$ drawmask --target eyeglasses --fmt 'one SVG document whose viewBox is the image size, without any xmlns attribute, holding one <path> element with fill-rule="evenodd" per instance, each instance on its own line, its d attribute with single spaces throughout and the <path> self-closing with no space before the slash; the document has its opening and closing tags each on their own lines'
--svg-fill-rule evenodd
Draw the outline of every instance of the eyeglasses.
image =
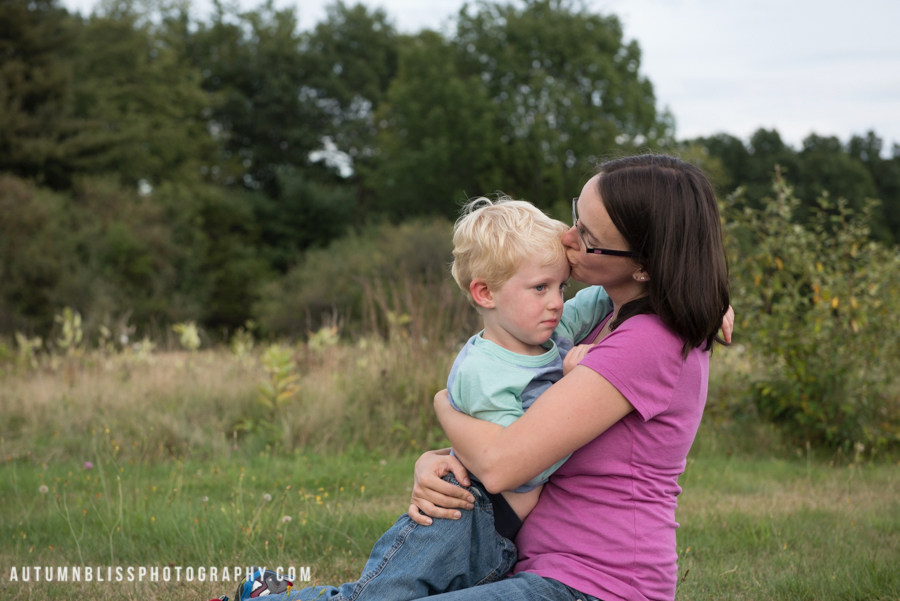
<svg viewBox="0 0 900 601">
<path fill-rule="evenodd" d="M 585 247 L 585 252 L 589 253 L 634 258 L 641 257 L 640 253 L 631 251 L 615 250 L 599 248 L 591 248 L 587 243 L 582 230 L 578 224 L 577 203 L 578 199 L 577 197 L 572 199 L 572 207 L 573 223 Z"/>
</svg>

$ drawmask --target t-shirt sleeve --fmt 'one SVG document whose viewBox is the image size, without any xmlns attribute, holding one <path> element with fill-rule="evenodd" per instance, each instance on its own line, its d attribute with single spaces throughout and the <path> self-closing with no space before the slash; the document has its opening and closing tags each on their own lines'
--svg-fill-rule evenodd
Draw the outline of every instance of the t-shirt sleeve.
<svg viewBox="0 0 900 601">
<path fill-rule="evenodd" d="M 601 286 L 591 286 L 580 291 L 571 299 L 565 302 L 560 322 L 553 333 L 559 347 L 559 340 L 578 342 L 588 335 L 612 309 L 611 302 L 607 293 Z"/>
<path fill-rule="evenodd" d="M 482 362 L 476 360 L 475 353 L 470 353 L 468 359 L 458 368 L 451 393 L 458 409 L 473 417 L 491 422 L 506 427 L 523 415 L 524 411 L 515 390 L 522 388 L 514 379 L 509 370 L 499 369 L 493 370 Z"/>
<path fill-rule="evenodd" d="M 590 349 L 580 364 L 596 371 L 616 387 L 636 410 L 643 420 L 647 421 L 668 409 L 684 365 L 682 353 L 683 342 L 675 333 L 668 329 L 656 315 L 639 315 L 627 319 L 619 327 Z"/>
</svg>

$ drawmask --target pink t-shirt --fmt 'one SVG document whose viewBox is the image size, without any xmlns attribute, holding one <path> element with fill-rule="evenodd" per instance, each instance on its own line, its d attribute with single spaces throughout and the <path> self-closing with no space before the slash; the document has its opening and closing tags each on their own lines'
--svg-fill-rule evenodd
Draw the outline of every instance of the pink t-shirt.
<svg viewBox="0 0 900 601">
<path fill-rule="evenodd" d="M 538 503 L 517 536 L 519 559 L 514 572 L 530 572 L 556 580 L 605 601 L 628 600 L 672 600 L 675 595 L 677 568 L 675 511 L 681 490 L 676 481 L 685 468 L 686 457 L 698 429 L 707 394 L 709 353 L 695 348 L 682 360 L 682 340 L 653 315 L 641 315 L 629 318 L 587 353 L 581 363 L 608 379 L 634 407 L 634 411 L 573 454 L 545 485 Z"/>
</svg>

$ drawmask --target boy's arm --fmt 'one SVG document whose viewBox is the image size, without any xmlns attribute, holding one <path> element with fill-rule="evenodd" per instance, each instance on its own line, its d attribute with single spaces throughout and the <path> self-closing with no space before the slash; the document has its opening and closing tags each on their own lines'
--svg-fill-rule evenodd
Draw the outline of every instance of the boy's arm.
<svg viewBox="0 0 900 601">
<path fill-rule="evenodd" d="M 592 286 L 578 292 L 573 298 L 565 302 L 561 320 L 554 332 L 554 337 L 560 346 L 560 340 L 567 340 L 574 344 L 580 341 L 592 331 L 608 313 L 612 312 L 612 304 L 606 291 L 600 286 Z M 560 348 L 565 347 L 567 351 L 572 346 L 563 344 Z"/>
</svg>

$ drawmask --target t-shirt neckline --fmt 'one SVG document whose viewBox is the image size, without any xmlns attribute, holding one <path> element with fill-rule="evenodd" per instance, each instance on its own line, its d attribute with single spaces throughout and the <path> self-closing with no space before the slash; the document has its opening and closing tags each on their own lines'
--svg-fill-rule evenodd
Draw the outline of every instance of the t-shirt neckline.
<svg viewBox="0 0 900 601">
<path fill-rule="evenodd" d="M 603 328 L 612 315 L 611 311 L 606 317 L 602 319 L 594 329 L 585 337 L 580 341 L 575 342 L 578 344 L 595 344 L 596 340 L 600 333 Z"/>
</svg>

